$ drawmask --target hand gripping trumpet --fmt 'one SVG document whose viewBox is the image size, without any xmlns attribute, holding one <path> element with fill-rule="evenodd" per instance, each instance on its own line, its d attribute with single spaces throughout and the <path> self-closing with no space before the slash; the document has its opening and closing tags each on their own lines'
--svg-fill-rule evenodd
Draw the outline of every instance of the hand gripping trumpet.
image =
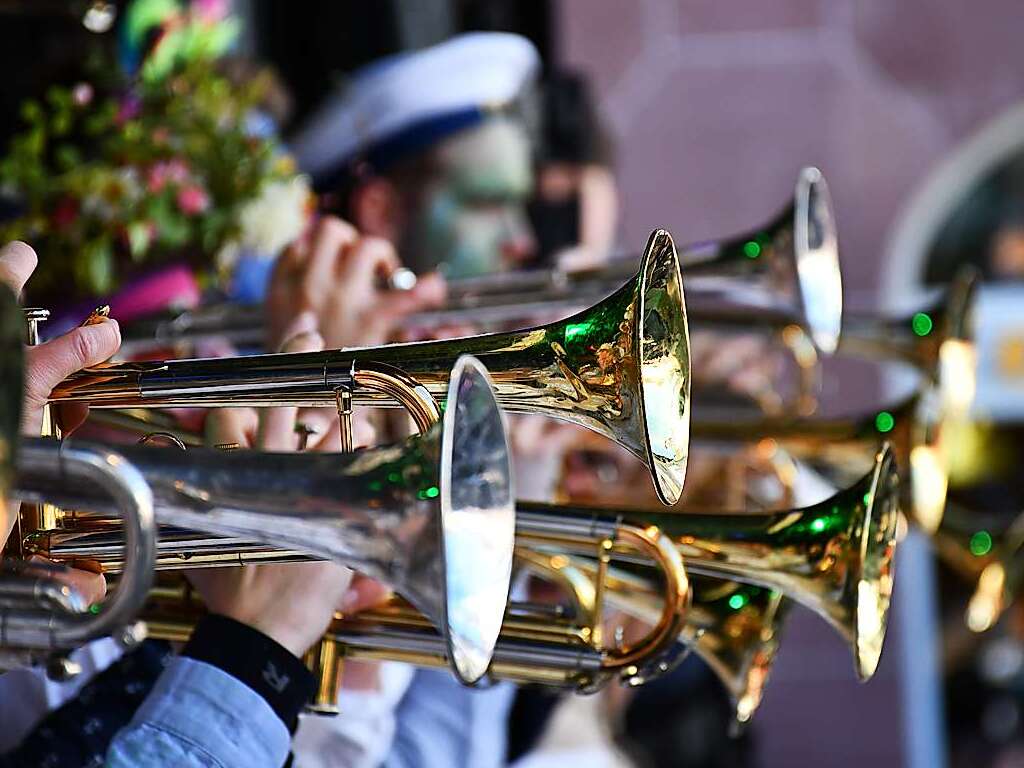
<svg viewBox="0 0 1024 768">
<path fill-rule="evenodd" d="M 36 662 L 40 656 L 70 650 L 95 637 L 112 635 L 128 645 L 144 638 L 144 627 L 134 621 L 152 581 L 156 531 L 152 494 L 139 472 L 117 453 L 100 447 L 60 451 L 55 443 L 19 439 L 23 387 L 22 320 L 14 296 L 4 287 L 0 287 L 0 382 L 4 383 L 0 413 L 0 527 L 7 532 L 7 509 L 15 471 L 32 468 L 50 487 L 72 478 L 89 478 L 110 497 L 114 508 L 124 523 L 125 572 L 123 588 L 90 612 L 79 594 L 53 577 L 48 568 L 11 559 L 0 562 L 0 670 Z"/>
<path fill-rule="evenodd" d="M 679 262 L 671 236 L 660 229 L 651 234 L 637 276 L 589 310 L 550 324 L 524 330 L 440 341 L 308 353 L 105 365 L 72 377 L 54 390 L 53 402 L 84 402 L 94 407 L 249 406 L 335 406 L 343 403 L 393 405 L 393 399 L 365 382 L 364 367 L 384 363 L 405 372 L 433 397 L 444 398 L 454 360 L 461 354 L 472 354 L 489 368 L 499 405 L 508 411 L 537 413 L 574 422 L 615 440 L 649 465 L 659 497 L 667 504 L 678 499 L 685 474 L 689 430 L 690 384 L 688 333 Z"/>
</svg>

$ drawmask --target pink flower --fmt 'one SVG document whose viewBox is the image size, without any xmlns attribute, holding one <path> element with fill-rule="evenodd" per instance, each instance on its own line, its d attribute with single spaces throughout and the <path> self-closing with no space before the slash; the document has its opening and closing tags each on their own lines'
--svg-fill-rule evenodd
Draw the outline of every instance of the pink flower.
<svg viewBox="0 0 1024 768">
<path fill-rule="evenodd" d="M 88 83 L 84 82 L 80 82 L 73 87 L 72 92 L 72 98 L 75 105 L 79 107 L 87 106 L 92 100 L 94 93 L 92 86 Z"/>
<path fill-rule="evenodd" d="M 195 215 L 201 213 L 207 209 L 209 205 L 209 198 L 206 192 L 203 188 L 196 185 L 188 185 L 181 188 L 177 195 L 177 203 L 180 210 L 187 215 Z"/>
<path fill-rule="evenodd" d="M 226 0 L 193 0 L 192 9 L 202 21 L 209 23 L 217 22 L 227 17 L 229 9 Z"/>
<path fill-rule="evenodd" d="M 147 189 L 150 193 L 155 194 L 159 193 L 167 183 L 168 180 L 167 167 L 166 163 L 158 162 L 151 167 L 147 175 Z"/>
<path fill-rule="evenodd" d="M 167 180 L 172 183 L 181 184 L 189 179 L 190 173 L 190 169 L 187 163 L 180 159 L 176 158 L 169 161 L 165 164 L 167 176 Z"/>
</svg>

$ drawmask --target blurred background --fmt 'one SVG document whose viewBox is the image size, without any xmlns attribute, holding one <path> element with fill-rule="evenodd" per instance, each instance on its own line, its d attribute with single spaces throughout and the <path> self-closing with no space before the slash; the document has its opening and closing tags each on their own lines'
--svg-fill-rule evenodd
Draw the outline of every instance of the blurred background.
<svg viewBox="0 0 1024 768">
<path fill-rule="evenodd" d="M 610 238 L 616 252 L 639 253 L 652 228 L 667 227 L 681 243 L 714 238 L 771 218 L 789 198 L 798 169 L 811 164 L 823 170 L 834 196 L 847 309 L 899 313 L 917 306 L 930 284 L 947 281 L 958 264 L 975 263 L 988 283 L 1013 284 L 1024 272 L 1024 59 L 1019 54 L 1024 5 L 1008 0 L 974 3 L 962 0 L 763 0 L 757 3 L 719 3 L 690 0 L 380 0 L 370 3 L 331 0 L 235 0 L 229 5 L 241 24 L 230 50 L 247 67 L 274 73 L 262 103 L 284 144 L 351 72 L 388 54 L 427 47 L 469 30 L 516 32 L 534 42 L 542 60 L 541 83 L 549 86 L 534 108 L 550 117 L 536 132 L 544 163 L 604 168 L 611 176 Z M 680 746 L 679 765 L 826 766 L 1024 766 L 1024 624 L 1012 615 L 988 635 L 963 637 L 962 618 L 969 590 L 912 535 L 901 554 L 895 613 L 880 671 L 868 686 L 855 682 L 847 649 L 828 627 L 800 607 L 793 611 L 763 704 L 737 749 L 718 743 L 704 750 L 699 687 L 694 689 L 694 713 L 666 725 Z M 49 85 L 78 83 L 97 50 L 116 46 L 112 26 L 127 4 L 62 0 L 0 0 L 0 147 L 25 132 L 28 99 L 42 99 Z M 979 306 L 989 352 L 979 353 L 991 374 L 978 399 L 1013 446 L 1024 401 L 1024 296 L 995 290 Z M 820 413 L 864 410 L 905 390 L 906 380 L 869 364 L 830 359 L 824 368 Z M 544 217 L 556 206 L 534 209 L 531 221 L 544 259 L 580 238 L 579 214 Z M 985 491 L 1006 519 L 1021 510 L 1012 481 L 989 481 Z M 557 175 L 538 174 L 538 196 L 562 202 Z M 75 290 L 75 300 L 93 296 L 87 280 Z M 6 202 L 11 219 L 20 213 L 17 199 Z M 8 184 L 19 171 L 7 165 Z"/>
</svg>

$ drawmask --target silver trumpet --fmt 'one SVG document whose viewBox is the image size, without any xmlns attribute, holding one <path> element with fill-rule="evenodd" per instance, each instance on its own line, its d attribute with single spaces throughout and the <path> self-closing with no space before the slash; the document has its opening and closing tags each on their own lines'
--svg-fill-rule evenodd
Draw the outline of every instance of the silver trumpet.
<svg viewBox="0 0 1024 768">
<path fill-rule="evenodd" d="M 505 429 L 486 370 L 473 357 L 459 357 L 451 374 L 442 422 L 400 444 L 340 454 L 291 453 L 285 454 L 128 446 L 123 451 L 153 489 L 156 517 L 164 537 L 165 526 L 227 537 L 218 547 L 238 553 L 232 537 L 308 556 L 339 561 L 394 587 L 439 629 L 449 661 L 461 681 L 472 684 L 484 674 L 491 660 L 508 597 L 514 538 L 514 495 Z M 67 509 L 85 509 L 103 514 L 110 511 L 109 495 L 86 474 L 64 476 L 58 485 L 35 465 L 19 465 L 14 491 L 32 502 L 45 498 Z M 90 540 L 89 515 L 85 513 L 73 532 L 43 531 L 35 538 L 57 539 Z M 94 532 L 111 532 L 110 520 L 100 517 Z M 76 450 L 74 442 L 65 444 L 64 452 Z M 31 551 L 34 542 L 31 534 L 24 544 Z M 29 445 L 49 445 L 38 439 Z"/>
</svg>

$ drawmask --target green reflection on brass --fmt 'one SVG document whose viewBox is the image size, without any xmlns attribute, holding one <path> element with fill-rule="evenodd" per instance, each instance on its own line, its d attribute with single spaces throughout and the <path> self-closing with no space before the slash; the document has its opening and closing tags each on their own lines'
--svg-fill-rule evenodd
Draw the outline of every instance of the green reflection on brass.
<svg viewBox="0 0 1024 768">
<path fill-rule="evenodd" d="M 578 337 L 585 336 L 590 332 L 590 323 L 582 322 L 584 323 L 571 323 L 566 326 L 565 331 L 566 344 L 570 344 L 575 341 Z"/>
<path fill-rule="evenodd" d="M 895 417 L 888 411 L 880 411 L 875 418 L 875 426 L 880 433 L 888 433 L 895 427 Z"/>
<path fill-rule="evenodd" d="M 992 550 L 993 542 L 991 535 L 986 530 L 980 530 L 973 534 L 970 540 L 969 547 L 972 554 L 979 557 L 986 555 Z"/>
<path fill-rule="evenodd" d="M 934 327 L 934 323 L 930 315 L 925 312 L 919 312 L 914 314 L 911 323 L 913 332 L 918 336 L 923 337 L 930 334 Z"/>
<path fill-rule="evenodd" d="M 730 596 L 728 600 L 729 606 L 734 610 L 740 610 L 747 604 L 748 600 L 747 596 L 743 593 L 737 592 Z"/>
<path fill-rule="evenodd" d="M 759 257 L 762 251 L 761 244 L 754 240 L 749 240 L 743 246 L 743 252 L 746 257 L 750 259 L 755 259 Z"/>
</svg>

